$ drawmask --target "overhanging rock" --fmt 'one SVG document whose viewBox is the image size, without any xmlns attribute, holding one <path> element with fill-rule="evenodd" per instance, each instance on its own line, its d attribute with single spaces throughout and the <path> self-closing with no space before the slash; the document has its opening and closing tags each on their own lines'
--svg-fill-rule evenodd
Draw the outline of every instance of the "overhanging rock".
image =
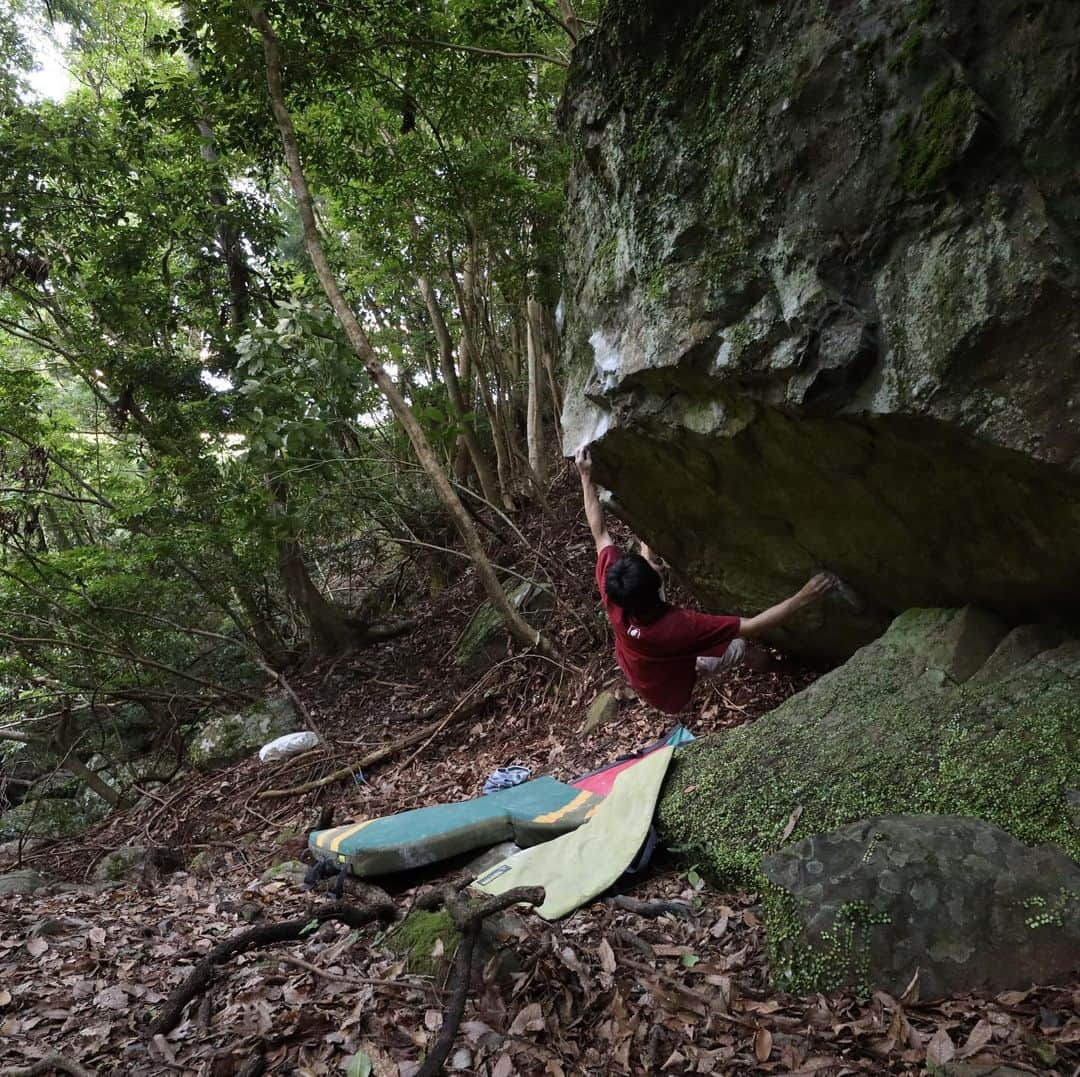
<svg viewBox="0 0 1080 1077">
<path fill-rule="evenodd" d="M 909 607 L 977 602 L 1012 618 L 1038 619 L 1051 609 L 1075 613 L 1080 592 L 1080 402 L 1080 207 L 1073 170 L 1080 153 L 1080 6 L 895 0 L 869 4 L 614 1 L 576 53 L 562 118 L 575 150 L 566 220 L 564 352 L 570 374 L 564 422 L 568 449 L 595 438 L 595 479 L 613 491 L 619 511 L 712 608 L 750 614 L 781 598 L 821 567 L 839 572 L 870 600 L 862 614 L 840 608 L 792 622 L 784 642 L 804 652 L 843 657 L 881 631 L 890 614 Z"/>
</svg>

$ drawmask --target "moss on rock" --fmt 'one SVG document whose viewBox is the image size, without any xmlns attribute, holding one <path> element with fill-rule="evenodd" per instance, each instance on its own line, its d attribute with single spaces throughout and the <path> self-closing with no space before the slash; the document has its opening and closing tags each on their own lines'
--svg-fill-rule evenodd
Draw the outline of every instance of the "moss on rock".
<svg viewBox="0 0 1080 1077">
<path fill-rule="evenodd" d="M 881 639 L 759 721 L 704 740 L 678 753 L 659 805 L 658 820 L 668 842 L 687 847 L 724 883 L 759 886 L 761 856 L 776 850 L 791 815 L 799 810 L 794 836 L 822 833 L 866 817 L 895 813 L 931 813 L 973 816 L 992 822 L 1026 844 L 1056 843 L 1074 858 L 1080 858 L 1080 835 L 1070 809 L 1068 791 L 1080 788 L 1080 642 L 1068 642 L 985 679 L 971 673 L 971 656 L 956 664 L 965 643 L 954 611 L 924 610 L 905 613 Z"/>
<path fill-rule="evenodd" d="M 954 73 L 949 72 L 939 77 L 925 93 L 918 121 L 913 130 L 902 142 L 898 157 L 901 187 L 912 193 L 923 193 L 936 185 L 950 167 L 959 159 L 972 137 L 977 117 L 974 95 L 968 87 L 958 81 Z"/>
</svg>

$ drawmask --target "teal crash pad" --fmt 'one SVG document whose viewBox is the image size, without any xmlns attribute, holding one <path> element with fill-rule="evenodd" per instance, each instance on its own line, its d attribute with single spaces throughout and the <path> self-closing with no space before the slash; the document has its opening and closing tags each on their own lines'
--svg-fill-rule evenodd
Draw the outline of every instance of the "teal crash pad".
<svg viewBox="0 0 1080 1077">
<path fill-rule="evenodd" d="M 542 777 L 505 790 L 460 803 L 436 805 L 311 833 L 308 846 L 317 858 L 336 860 L 356 876 L 371 876 L 424 866 L 473 849 L 488 847 L 511 839 L 524 849 L 573 830 L 589 818 L 604 798 L 599 794 L 557 781 L 550 777 Z"/>
</svg>

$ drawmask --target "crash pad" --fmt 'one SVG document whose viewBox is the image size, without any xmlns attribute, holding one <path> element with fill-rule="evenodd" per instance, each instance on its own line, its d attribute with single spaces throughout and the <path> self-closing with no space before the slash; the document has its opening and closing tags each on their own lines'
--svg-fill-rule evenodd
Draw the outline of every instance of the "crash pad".
<svg viewBox="0 0 1080 1077">
<path fill-rule="evenodd" d="M 370 876 L 423 866 L 468 851 L 511 840 L 526 848 L 577 828 L 603 799 L 600 795 L 544 776 L 521 785 L 460 803 L 431 806 L 315 832 L 309 835 L 309 847 L 318 858 L 332 858 L 358 876 Z"/>
<path fill-rule="evenodd" d="M 617 775 L 609 795 L 598 803 L 586 823 L 572 832 L 511 856 L 477 878 L 472 887 L 490 895 L 497 895 L 519 886 L 544 886 L 546 898 L 537 911 L 545 919 L 556 919 L 567 914 L 604 891 L 626 871 L 647 836 L 662 783 L 675 748 L 666 745 L 640 759 Z"/>
<path fill-rule="evenodd" d="M 668 735 L 655 743 L 573 780 L 570 784 L 579 789 L 584 789 L 606 797 L 610 793 L 616 777 L 626 769 L 638 763 L 647 756 L 667 746 L 676 747 L 692 742 L 695 738 L 689 730 L 680 724 Z"/>
</svg>

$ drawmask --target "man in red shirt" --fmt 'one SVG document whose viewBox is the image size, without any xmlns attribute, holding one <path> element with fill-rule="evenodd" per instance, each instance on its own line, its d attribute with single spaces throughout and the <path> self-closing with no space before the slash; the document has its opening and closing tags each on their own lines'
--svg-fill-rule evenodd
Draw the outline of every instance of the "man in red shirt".
<svg viewBox="0 0 1080 1077">
<path fill-rule="evenodd" d="M 772 660 L 762 648 L 747 642 L 782 623 L 797 611 L 822 599 L 838 582 L 832 574 L 817 574 L 795 595 L 751 618 L 711 615 L 668 605 L 664 600 L 659 567 L 644 543 L 641 555 L 619 553 L 605 527 L 602 507 L 591 479 L 591 457 L 588 448 L 578 451 L 576 460 L 582 483 L 585 512 L 597 549 L 596 578 L 604 606 L 615 633 L 616 660 L 639 697 L 665 713 L 676 713 L 688 706 L 698 675 L 710 676 L 742 662 L 759 669 L 768 668 Z"/>
</svg>

